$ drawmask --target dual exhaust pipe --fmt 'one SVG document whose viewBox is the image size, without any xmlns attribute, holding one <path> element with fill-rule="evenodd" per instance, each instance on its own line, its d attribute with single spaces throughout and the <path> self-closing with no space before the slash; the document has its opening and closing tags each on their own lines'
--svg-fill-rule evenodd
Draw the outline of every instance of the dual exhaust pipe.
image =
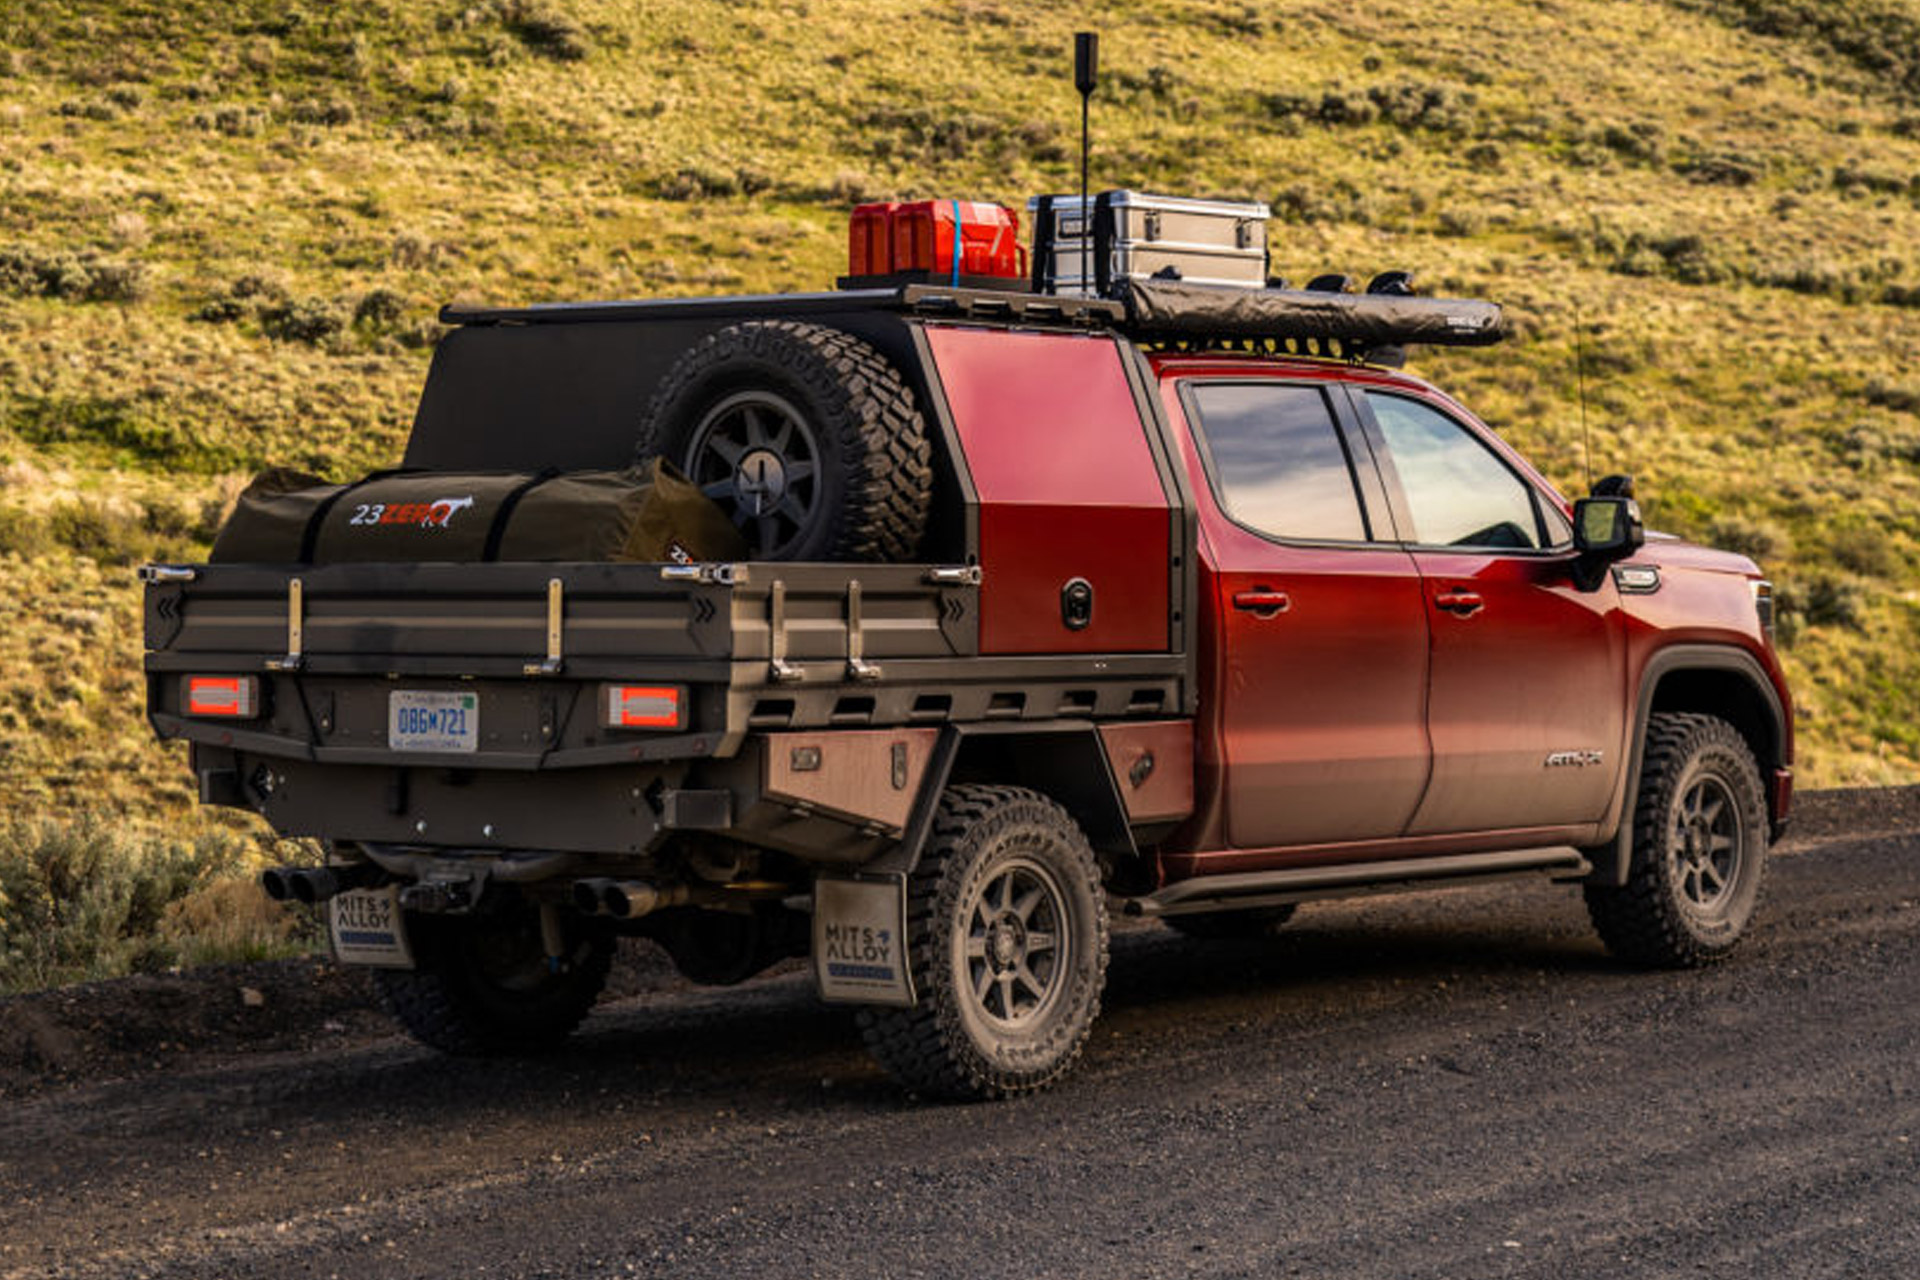
<svg viewBox="0 0 1920 1280">
<path fill-rule="evenodd" d="M 692 891 L 689 885 L 658 886 L 646 881 L 625 881 L 608 878 L 590 878 L 577 881 L 573 887 L 573 901 L 577 910 L 586 915 L 607 915 L 619 919 L 634 919 L 664 908 L 683 905 L 691 901 Z"/>
<path fill-rule="evenodd" d="M 365 862 L 315 868 L 288 866 L 269 868 L 261 874 L 261 884 L 268 897 L 277 902 L 295 902 L 305 905 L 319 905 L 346 891 L 374 885 L 386 877 L 385 869 L 374 863 Z M 685 905 L 692 900 L 693 890 L 686 884 L 662 886 L 643 881 L 590 878 L 575 882 L 572 892 L 574 907 L 585 915 L 606 915 L 618 919 L 634 919 L 664 908 Z M 409 903 L 409 908 L 424 909 L 423 903 Z"/>
<path fill-rule="evenodd" d="M 287 866 L 267 869 L 261 876 L 262 887 L 270 899 L 281 902 L 292 901 L 307 905 L 323 903 L 344 891 L 370 886 L 383 878 L 386 872 L 373 863 L 353 863 L 315 868 Z"/>
</svg>

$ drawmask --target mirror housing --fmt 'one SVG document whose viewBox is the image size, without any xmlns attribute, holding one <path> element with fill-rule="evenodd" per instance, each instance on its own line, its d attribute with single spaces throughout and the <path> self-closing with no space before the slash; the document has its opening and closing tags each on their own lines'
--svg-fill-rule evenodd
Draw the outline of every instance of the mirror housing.
<svg viewBox="0 0 1920 1280">
<path fill-rule="evenodd" d="M 1576 500 L 1573 514 L 1574 542 L 1577 553 L 1575 564 L 1575 584 L 1582 592 L 1597 590 L 1611 564 L 1631 555 L 1645 544 L 1645 532 L 1637 502 L 1628 496 L 1606 495 Z"/>
</svg>

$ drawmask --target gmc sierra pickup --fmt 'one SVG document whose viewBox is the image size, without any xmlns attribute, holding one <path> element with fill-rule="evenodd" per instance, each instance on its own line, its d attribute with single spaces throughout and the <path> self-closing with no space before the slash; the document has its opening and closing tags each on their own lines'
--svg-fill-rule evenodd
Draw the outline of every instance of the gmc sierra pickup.
<svg viewBox="0 0 1920 1280">
<path fill-rule="evenodd" d="M 150 720 L 161 737 L 188 739 L 203 801 L 255 810 L 277 831 L 327 841 L 327 865 L 269 871 L 274 896 L 325 905 L 339 957 L 372 966 L 391 1009 L 418 1038 L 454 1053 L 533 1049 L 568 1035 L 598 995 L 618 933 L 650 936 L 695 980 L 733 983 L 784 957 L 810 954 L 822 998 L 856 1003 L 870 1049 L 905 1086 L 931 1097 L 1005 1097 L 1050 1085 L 1078 1055 L 1102 999 L 1111 912 L 1150 916 L 1199 937 L 1268 931 L 1311 898 L 1533 875 L 1580 883 L 1605 944 L 1637 965 L 1697 965 L 1726 955 L 1753 918 L 1769 842 L 1789 816 L 1791 703 L 1771 641 L 1770 588 L 1749 560 L 1643 532 L 1628 482 L 1571 503 L 1462 405 L 1388 365 L 1405 344 L 1497 339 L 1500 315 L 1487 303 L 1129 281 L 1118 300 L 922 284 L 805 295 L 449 311 L 402 465 L 434 476 L 592 471 L 664 454 L 728 514 L 752 550 L 731 562 L 435 561 L 427 548 L 407 561 L 163 564 L 145 569 Z M 471 516 L 456 482 L 417 506 L 421 525 Z"/>
</svg>

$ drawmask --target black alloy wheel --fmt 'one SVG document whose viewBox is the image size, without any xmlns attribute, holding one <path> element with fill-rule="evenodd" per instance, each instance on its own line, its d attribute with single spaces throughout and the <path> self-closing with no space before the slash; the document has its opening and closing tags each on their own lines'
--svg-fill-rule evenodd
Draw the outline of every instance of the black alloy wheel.
<svg viewBox="0 0 1920 1280">
<path fill-rule="evenodd" d="M 1698 967 L 1724 958 L 1743 937 L 1758 904 L 1767 855 L 1768 817 L 1758 766 L 1745 739 L 1725 720 L 1698 713 L 1660 713 L 1650 717 L 1633 815 L 1632 852 L 1624 885 L 1587 885 L 1585 895 L 1591 920 L 1610 950 L 1628 962 L 1654 967 Z"/>
</svg>

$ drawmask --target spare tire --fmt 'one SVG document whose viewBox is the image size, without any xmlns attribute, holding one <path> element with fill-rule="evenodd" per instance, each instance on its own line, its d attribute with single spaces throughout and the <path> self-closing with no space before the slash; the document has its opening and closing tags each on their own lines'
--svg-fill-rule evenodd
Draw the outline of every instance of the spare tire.
<svg viewBox="0 0 1920 1280">
<path fill-rule="evenodd" d="M 731 325 L 705 337 L 682 354 L 662 380 L 645 413 L 636 444 L 640 458 L 664 454 L 729 512 L 759 560 L 911 560 L 924 532 L 932 484 L 928 432 L 911 391 L 894 367 L 872 346 L 839 330 L 800 322 L 758 321 Z"/>
</svg>

